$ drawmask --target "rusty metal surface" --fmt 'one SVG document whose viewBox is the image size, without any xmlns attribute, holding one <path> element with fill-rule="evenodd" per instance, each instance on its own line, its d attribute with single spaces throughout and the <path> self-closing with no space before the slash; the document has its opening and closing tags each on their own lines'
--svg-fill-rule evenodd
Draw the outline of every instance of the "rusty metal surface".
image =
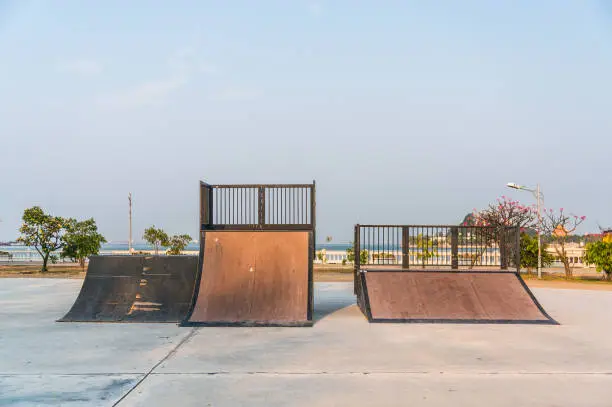
<svg viewBox="0 0 612 407">
<path fill-rule="evenodd" d="M 414 272 L 402 271 L 374 271 L 361 274 L 362 282 L 361 289 L 365 291 L 362 300 L 366 313 L 372 322 L 389 322 L 394 321 L 417 322 L 491 322 L 510 323 L 515 322 L 554 323 L 537 302 L 520 277 L 516 273 L 504 272 L 476 272 L 418 271 Z"/>
<path fill-rule="evenodd" d="M 91 256 L 88 271 L 79 295 L 70 311 L 59 322 L 178 322 L 184 318 L 188 310 L 194 286 L 198 260 L 197 256 Z"/>
<path fill-rule="evenodd" d="M 309 242 L 312 232 L 240 232 L 208 231 L 203 234 L 204 249 L 200 283 L 192 312 L 183 325 L 307 325 L 310 319 L 309 308 L 311 306 L 309 285 L 313 284 L 309 274 Z"/>
</svg>

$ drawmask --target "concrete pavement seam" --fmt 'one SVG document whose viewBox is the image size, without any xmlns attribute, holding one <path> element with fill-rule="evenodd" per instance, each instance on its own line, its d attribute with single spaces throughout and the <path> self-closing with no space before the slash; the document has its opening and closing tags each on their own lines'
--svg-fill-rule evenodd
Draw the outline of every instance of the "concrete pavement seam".
<svg viewBox="0 0 612 407">
<path fill-rule="evenodd" d="M 134 386 L 130 389 L 118 400 L 113 404 L 113 407 L 117 406 L 143 382 L 151 375 L 154 370 L 169 358 L 176 353 L 177 350 L 190 339 L 194 336 L 197 331 L 197 328 L 193 328 L 173 349 L 151 368 Z"/>
<path fill-rule="evenodd" d="M 514 375 L 533 375 L 552 376 L 556 375 L 563 376 L 570 376 L 574 375 L 579 376 L 588 376 L 592 375 L 607 376 L 612 376 L 612 372 L 522 372 L 518 371 L 500 372 L 449 372 L 411 371 L 391 371 L 361 372 L 283 372 L 265 371 L 237 372 L 218 371 L 214 372 L 169 372 L 151 373 L 150 375 L 156 376 L 171 375 L 178 376 L 183 375 L 204 376 L 227 375 L 225 376 L 237 375 L 268 375 L 272 376 L 277 375 L 323 375 L 331 376 L 354 375 L 387 375 L 391 374 L 402 375 L 459 375 L 495 376 Z"/>
<path fill-rule="evenodd" d="M 146 374 L 148 372 L 111 372 L 77 373 L 63 373 L 45 372 L 40 373 L 0 373 L 0 377 L 17 377 L 40 376 L 137 376 Z"/>
</svg>

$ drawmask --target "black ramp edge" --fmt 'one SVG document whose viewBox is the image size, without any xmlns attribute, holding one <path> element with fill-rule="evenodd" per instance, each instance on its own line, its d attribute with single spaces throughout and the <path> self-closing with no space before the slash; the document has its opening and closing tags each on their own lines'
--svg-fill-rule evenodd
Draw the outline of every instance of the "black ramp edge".
<svg viewBox="0 0 612 407">
<path fill-rule="evenodd" d="M 516 272 L 515 275 L 519 281 L 522 286 L 530 297 L 539 310 L 548 320 L 549 324 L 556 325 L 560 325 L 560 323 L 550 316 L 543 307 L 537 299 L 520 274 L 520 273 Z"/>
<path fill-rule="evenodd" d="M 184 318 L 179 322 L 179 326 L 184 327 L 195 326 L 188 320 L 190 320 L 196 305 L 199 294 L 200 285 L 202 276 L 204 250 L 206 242 L 206 231 L 200 231 L 200 247 L 198 256 L 197 261 L 197 266 L 194 285 L 193 288 L 189 307 L 187 312 Z"/>
<path fill-rule="evenodd" d="M 183 318 L 189 307 L 197 270 L 197 256 L 91 256 L 89 263 L 89 267 L 79 294 L 70 311 L 57 322 L 178 322 Z"/>
</svg>

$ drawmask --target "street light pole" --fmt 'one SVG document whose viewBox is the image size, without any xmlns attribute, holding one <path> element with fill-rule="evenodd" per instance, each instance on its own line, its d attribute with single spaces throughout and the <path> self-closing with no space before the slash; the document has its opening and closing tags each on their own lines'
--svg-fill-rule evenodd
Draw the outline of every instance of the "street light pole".
<svg viewBox="0 0 612 407">
<path fill-rule="evenodd" d="M 541 216 L 541 198 L 540 185 L 538 182 L 536 190 L 537 205 L 538 227 L 537 231 L 538 247 L 538 258 L 537 271 L 538 279 L 542 278 L 541 272 L 542 264 L 541 259 L 542 261 L 541 254 L 541 229 L 542 225 Z"/>
<path fill-rule="evenodd" d="M 530 192 L 534 195 L 536 199 L 537 213 L 538 222 L 537 233 L 538 251 L 537 268 L 537 273 L 538 279 L 542 279 L 542 275 L 541 271 L 542 267 L 541 246 L 541 231 L 542 227 L 541 206 L 541 201 L 542 195 L 539 182 L 536 186 L 536 189 L 531 189 L 521 185 L 514 183 L 508 183 L 507 186 L 511 188 L 521 190 L 525 190 Z"/>
</svg>

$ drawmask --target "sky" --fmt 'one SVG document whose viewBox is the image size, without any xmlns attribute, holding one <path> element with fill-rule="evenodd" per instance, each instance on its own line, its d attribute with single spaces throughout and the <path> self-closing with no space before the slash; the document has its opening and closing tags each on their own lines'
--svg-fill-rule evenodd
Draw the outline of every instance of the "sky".
<svg viewBox="0 0 612 407">
<path fill-rule="evenodd" d="M 93 216 L 107 241 L 128 240 L 128 192 L 133 193 L 134 239 L 139 241 L 145 228 L 153 224 L 171 233 L 198 234 L 198 183 L 317 183 L 317 240 L 331 235 L 333 243 L 350 242 L 354 223 L 456 224 L 474 208 L 483 208 L 504 194 L 527 204 L 535 202 L 531 193 L 506 189 L 508 181 L 530 186 L 540 183 L 547 208 L 559 208 L 588 218 L 578 232 L 596 232 L 599 226 L 612 226 L 612 113 L 612 4 L 605 1 L 348 1 L 75 1 L 0 0 L 0 240 L 16 239 L 23 209 L 37 204 L 54 215 L 85 219 Z"/>
</svg>

